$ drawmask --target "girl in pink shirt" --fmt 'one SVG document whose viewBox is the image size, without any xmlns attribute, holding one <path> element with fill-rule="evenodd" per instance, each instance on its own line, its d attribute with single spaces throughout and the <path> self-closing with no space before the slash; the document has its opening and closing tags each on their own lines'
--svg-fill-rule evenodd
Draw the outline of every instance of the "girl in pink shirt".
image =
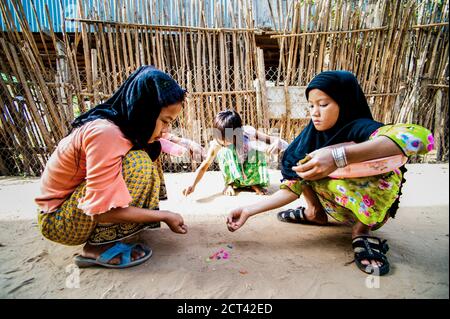
<svg viewBox="0 0 450 319">
<path fill-rule="evenodd" d="M 134 72 L 114 94 L 111 98 L 76 118 L 72 125 L 72 132 L 61 140 L 48 162 L 41 178 L 41 194 L 35 200 L 39 207 L 38 219 L 41 233 L 48 239 L 66 245 L 76 245 L 85 244 L 80 256 L 75 257 L 75 263 L 81 267 L 99 265 L 111 268 L 122 268 L 137 265 L 147 260 L 153 255 L 151 249 L 142 243 L 127 244 L 122 241 L 145 229 L 158 227 L 161 221 L 165 222 L 174 233 L 186 234 L 187 228 L 180 214 L 158 210 L 160 187 L 160 176 L 155 162 L 160 154 L 161 146 L 158 140 L 180 113 L 186 92 L 167 74 L 150 66 L 142 66 Z"/>
</svg>

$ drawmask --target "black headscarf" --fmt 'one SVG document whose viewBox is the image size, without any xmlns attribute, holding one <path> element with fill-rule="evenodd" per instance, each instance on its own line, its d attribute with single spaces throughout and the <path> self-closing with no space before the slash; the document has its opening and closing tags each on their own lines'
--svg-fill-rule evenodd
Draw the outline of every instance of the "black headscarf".
<svg viewBox="0 0 450 319">
<path fill-rule="evenodd" d="M 295 139 L 286 150 L 282 159 L 282 174 L 284 179 L 297 179 L 301 178 L 292 170 L 292 166 L 296 166 L 298 161 L 304 158 L 306 154 L 323 147 L 345 142 L 354 142 L 359 143 L 367 140 L 373 132 L 384 124 L 374 121 L 364 94 L 355 76 L 351 73 L 347 71 L 326 71 L 319 74 L 310 82 L 305 91 L 307 100 L 309 93 L 313 89 L 318 89 L 324 92 L 332 98 L 339 105 L 339 116 L 335 125 L 327 131 L 317 131 L 314 126 L 311 120 L 305 129 Z"/>
<path fill-rule="evenodd" d="M 152 135 L 155 128 L 157 119 L 163 107 L 183 101 L 186 91 L 179 86 L 178 83 L 167 74 L 151 66 L 141 66 L 133 73 L 128 78 L 109 99 L 79 116 L 73 121 L 72 126 L 74 128 L 80 127 L 86 123 L 98 119 L 108 119 L 118 126 L 127 139 L 131 141 L 133 145 L 133 149 L 145 149 L 154 161 L 159 155 L 161 150 L 161 146 L 159 142 L 148 144 L 148 141 Z"/>
</svg>

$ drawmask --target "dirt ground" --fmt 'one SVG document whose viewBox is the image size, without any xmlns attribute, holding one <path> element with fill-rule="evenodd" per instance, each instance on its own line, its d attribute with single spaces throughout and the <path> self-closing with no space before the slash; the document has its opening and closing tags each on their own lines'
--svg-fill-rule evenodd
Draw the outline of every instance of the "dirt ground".
<svg viewBox="0 0 450 319">
<path fill-rule="evenodd" d="M 194 178 L 192 173 L 166 174 L 169 200 L 161 202 L 161 208 L 182 213 L 189 228 L 188 235 L 174 234 L 164 225 L 159 229 L 145 231 L 139 237 L 153 249 L 153 255 L 149 261 L 137 267 L 119 270 L 96 268 L 76 269 L 72 263 L 72 257 L 82 248 L 62 246 L 46 240 L 39 234 L 36 222 L 36 210 L 33 200 L 38 190 L 38 179 L 0 178 L 0 298 L 449 298 L 449 164 L 409 164 L 400 208 L 395 219 L 391 220 L 375 234 L 388 240 L 390 247 L 388 255 L 391 265 L 391 272 L 378 280 L 364 274 L 353 264 L 345 265 L 353 259 L 350 228 L 335 224 L 322 227 L 282 223 L 277 220 L 275 212 L 263 214 L 249 220 L 241 230 L 230 234 L 225 225 L 225 217 L 230 208 L 259 201 L 261 197 L 249 192 L 241 192 L 235 197 L 221 196 L 222 182 L 220 172 L 208 172 L 192 196 L 184 198 L 180 191 Z M 228 251 L 229 259 L 207 261 L 208 256 L 221 249 Z M 278 188 L 281 175 L 279 171 L 272 170 L 270 193 Z M 296 207 L 302 199 L 285 207 Z"/>
</svg>

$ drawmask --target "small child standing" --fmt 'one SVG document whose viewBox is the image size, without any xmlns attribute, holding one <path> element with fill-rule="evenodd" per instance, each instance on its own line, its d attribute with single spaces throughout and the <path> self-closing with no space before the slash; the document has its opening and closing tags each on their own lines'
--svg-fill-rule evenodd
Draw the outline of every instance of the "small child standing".
<svg viewBox="0 0 450 319">
<path fill-rule="evenodd" d="M 223 175 L 225 186 L 223 192 L 225 195 L 234 196 L 236 189 L 249 187 L 259 195 L 265 195 L 267 192 L 265 188 L 269 185 L 269 179 L 266 159 L 264 153 L 273 154 L 278 151 L 284 151 L 289 144 L 285 141 L 276 137 L 272 137 L 257 130 L 251 126 L 243 126 L 240 115 L 235 110 L 226 110 L 218 113 L 214 120 L 213 139 L 210 143 L 206 158 L 197 169 L 194 182 L 183 190 L 183 194 L 186 196 L 194 192 L 196 186 L 215 158 L 217 157 L 220 169 Z"/>
</svg>

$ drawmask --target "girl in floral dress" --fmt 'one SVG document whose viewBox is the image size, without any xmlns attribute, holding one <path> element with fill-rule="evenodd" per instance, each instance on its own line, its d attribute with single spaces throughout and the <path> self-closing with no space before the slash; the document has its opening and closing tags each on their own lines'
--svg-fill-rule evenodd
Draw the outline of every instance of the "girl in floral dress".
<svg viewBox="0 0 450 319">
<path fill-rule="evenodd" d="M 280 138 L 274 137 L 257 130 L 253 126 L 242 125 L 242 120 L 239 114 L 233 110 L 225 110 L 218 113 L 214 120 L 213 135 L 213 139 L 210 143 L 205 160 L 202 163 L 197 170 L 193 182 L 183 190 L 183 194 L 186 196 L 194 192 L 195 188 L 216 157 L 223 176 L 225 186 L 223 192 L 226 196 L 235 196 L 235 189 L 250 188 L 259 195 L 266 195 L 266 188 L 269 184 L 269 177 L 265 153 L 269 154 L 273 154 L 284 151 L 287 147 L 288 143 Z"/>
<path fill-rule="evenodd" d="M 380 228 L 390 217 L 394 217 L 398 208 L 399 200 L 406 170 L 404 166 L 384 174 L 367 177 L 336 179 L 327 176 L 337 169 L 350 164 L 379 158 L 403 154 L 407 156 L 426 153 L 433 149 L 434 144 L 433 137 L 430 131 L 420 126 L 412 124 L 399 124 L 387 125 L 374 121 L 365 97 L 355 75 L 346 71 L 325 71 L 316 76 L 309 84 L 305 93 L 310 105 L 311 121 L 286 150 L 282 160 L 282 170 L 283 180 L 279 191 L 266 200 L 253 205 L 237 208 L 231 211 L 227 219 L 228 230 L 234 231 L 240 228 L 250 216 L 286 205 L 303 195 L 308 206 L 280 212 L 278 218 L 285 222 L 322 225 L 327 223 L 327 215 L 338 221 L 352 226 L 352 243 L 358 268 L 367 273 L 378 275 L 383 275 L 389 272 L 389 263 L 385 255 L 388 249 L 386 242 L 377 237 L 368 235 L 370 231 Z"/>
</svg>

